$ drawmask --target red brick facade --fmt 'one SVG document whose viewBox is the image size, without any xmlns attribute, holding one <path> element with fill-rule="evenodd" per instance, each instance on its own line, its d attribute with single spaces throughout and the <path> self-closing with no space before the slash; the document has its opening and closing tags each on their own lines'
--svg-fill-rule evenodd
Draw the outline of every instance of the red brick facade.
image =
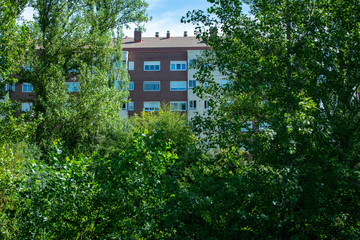
<svg viewBox="0 0 360 240">
<path fill-rule="evenodd" d="M 130 81 L 134 81 L 134 89 L 130 91 L 130 96 L 131 100 L 134 104 L 134 109 L 128 112 L 129 116 L 135 113 L 140 113 L 144 107 L 144 102 L 155 102 L 168 103 L 172 101 L 187 102 L 188 98 L 188 94 L 186 90 L 178 91 L 170 91 L 170 81 L 182 81 L 186 82 L 186 89 L 188 85 L 188 68 L 187 63 L 188 61 L 187 50 L 198 50 L 209 49 L 206 45 L 193 37 L 186 37 L 162 38 L 158 37 L 150 38 L 141 38 L 141 33 L 135 32 L 135 38 L 126 38 L 123 42 L 123 51 L 128 52 L 128 63 L 132 62 L 135 65 L 133 70 L 129 69 Z M 22 84 L 17 84 L 15 92 L 10 92 L 10 98 L 14 100 L 22 100 L 24 101 L 32 99 L 34 93 L 22 92 Z M 156 81 L 160 82 L 160 91 L 144 91 L 144 81 Z M 153 61 L 160 62 L 160 70 L 156 71 L 144 71 L 144 63 L 147 61 Z M 186 62 L 186 70 L 170 70 L 170 61 L 182 61 Z"/>
<path fill-rule="evenodd" d="M 134 104 L 134 111 L 129 111 L 129 115 L 133 115 L 133 113 L 140 113 L 143 109 L 143 105 L 144 101 L 158 101 L 168 103 L 171 101 L 187 101 L 187 91 L 170 91 L 170 81 L 187 81 L 187 71 L 170 71 L 170 61 L 187 61 L 187 54 L 186 50 L 168 49 L 138 49 L 135 51 L 129 51 L 129 62 L 134 61 L 134 70 L 129 70 L 130 80 L 134 82 L 134 90 L 130 92 L 130 97 Z M 144 71 L 144 61 L 160 61 L 160 71 Z M 160 91 L 144 91 L 144 81 L 160 81 Z M 124 49 L 126 52 L 128 49 Z"/>
</svg>

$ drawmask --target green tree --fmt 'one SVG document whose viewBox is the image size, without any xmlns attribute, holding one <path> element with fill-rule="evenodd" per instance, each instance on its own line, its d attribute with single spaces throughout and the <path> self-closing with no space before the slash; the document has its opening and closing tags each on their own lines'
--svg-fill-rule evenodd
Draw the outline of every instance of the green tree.
<svg viewBox="0 0 360 240">
<path fill-rule="evenodd" d="M 70 1 L 66 0 L 50 1 L 38 0 L 31 4 L 35 11 L 35 26 L 36 40 L 27 55 L 27 64 L 20 74 L 20 82 L 30 82 L 34 86 L 35 106 L 35 117 L 44 119 L 37 129 L 36 141 L 46 153 L 54 139 L 61 138 L 64 142 L 65 150 L 74 152 L 93 149 L 105 142 L 104 137 L 111 127 L 115 129 L 121 127 L 118 116 L 122 104 L 127 101 L 127 93 L 120 85 L 127 87 L 128 82 L 126 69 L 122 66 L 122 59 L 121 42 L 122 38 L 121 29 L 131 22 L 142 22 L 148 19 L 145 10 L 147 5 L 143 0 L 133 1 L 114 0 L 102 1 Z M 64 83 L 78 81 L 79 85 L 69 86 Z"/>
<path fill-rule="evenodd" d="M 5 84 L 11 83 L 15 83 L 17 78 L 13 75 L 17 73 L 24 63 L 25 59 L 25 53 L 30 43 L 31 36 L 29 34 L 30 23 L 24 23 L 20 25 L 16 22 L 23 11 L 25 7 L 29 0 L 19 0 L 15 1 L 5 0 L 0 3 L 0 75 L 0 94 L 1 98 L 5 94 L 4 89 Z"/>
<path fill-rule="evenodd" d="M 119 155 L 103 158 L 98 156 L 90 157 L 79 156 L 70 158 L 66 157 L 64 162 L 60 161 L 63 157 L 61 142 L 54 142 L 50 156 L 53 160 L 51 165 L 36 161 L 32 161 L 22 181 L 17 183 L 16 204 L 10 205 L 6 212 L 6 218 L 2 218 L 3 222 L 7 223 L 4 236 L 10 239 L 35 239 L 46 238 L 76 239 L 80 238 L 93 239 L 145 239 L 152 238 L 161 239 L 171 236 L 172 232 L 162 227 L 168 211 L 165 204 L 173 197 L 177 185 L 176 176 L 171 175 L 169 170 L 175 163 L 178 156 L 170 151 L 171 142 L 163 141 L 163 131 L 149 133 L 145 128 L 135 133 L 134 140 Z"/>
<path fill-rule="evenodd" d="M 177 112 L 172 112 L 169 105 L 162 105 L 159 111 L 153 112 L 147 112 L 143 111 L 140 115 L 136 115 L 129 118 L 131 132 L 137 132 L 140 128 L 143 132 L 146 128 L 150 133 L 155 132 L 162 132 L 163 139 L 159 139 L 159 141 L 172 141 L 171 150 L 179 156 L 180 162 L 188 164 L 188 166 L 194 161 L 201 152 L 197 147 L 197 143 L 198 141 L 195 137 L 188 123 L 187 116 L 188 115 Z"/>
<path fill-rule="evenodd" d="M 266 1 L 259 0 L 249 1 L 213 1 L 207 13 L 196 11 L 189 12 L 183 21 L 198 24 L 199 36 L 213 49 L 204 58 L 209 64 L 200 63 L 198 77 L 199 82 L 211 81 L 211 70 L 217 69 L 232 82 L 224 90 L 215 84 L 205 89 L 198 88 L 198 92 L 213 95 L 212 110 L 208 118 L 198 118 L 197 125 L 198 129 L 209 136 L 206 141 L 222 148 L 243 147 L 252 155 L 248 166 L 257 169 L 265 168 L 280 173 L 278 185 L 273 190 L 277 197 L 272 200 L 263 195 L 254 200 L 254 206 L 242 205 L 244 210 L 251 212 L 263 205 L 268 208 L 253 214 L 257 214 L 259 221 L 254 221 L 241 231 L 265 237 L 267 232 L 269 238 L 277 237 L 283 239 L 292 237 L 309 238 L 358 238 L 359 213 L 359 132 L 360 109 L 359 98 L 359 70 L 357 66 L 360 56 L 358 40 L 360 31 L 358 12 L 360 8 L 358 1 L 295 1 L 288 0 Z M 258 188 L 266 183 L 249 182 L 247 191 Z M 251 11 L 249 15 L 241 12 L 243 3 L 249 4 Z M 253 128 L 247 127 L 249 120 L 254 122 Z M 266 217 L 272 221 L 261 221 L 261 216 Z M 272 209 L 276 216 L 270 214 L 267 209 Z"/>
</svg>

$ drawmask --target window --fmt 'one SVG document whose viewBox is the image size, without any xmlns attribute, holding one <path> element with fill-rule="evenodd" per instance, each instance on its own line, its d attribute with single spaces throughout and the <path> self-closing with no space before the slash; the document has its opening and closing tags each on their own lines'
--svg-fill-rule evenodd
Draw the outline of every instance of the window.
<svg viewBox="0 0 360 240">
<path fill-rule="evenodd" d="M 121 88 L 122 88 L 122 81 L 115 81 L 115 89 L 118 90 Z"/>
<path fill-rule="evenodd" d="M 188 90 L 186 88 L 186 81 L 171 81 L 170 84 L 170 90 L 173 91 L 184 91 Z"/>
<path fill-rule="evenodd" d="M 186 102 L 170 102 L 170 105 L 171 111 L 186 111 Z"/>
<path fill-rule="evenodd" d="M 144 91 L 160 91 L 160 82 L 156 81 L 147 81 L 149 82 L 144 82 Z"/>
<path fill-rule="evenodd" d="M 80 83 L 78 82 L 66 82 L 66 86 L 67 92 L 75 92 L 79 91 L 79 89 Z"/>
<path fill-rule="evenodd" d="M 189 67 L 195 67 L 196 65 L 196 59 L 190 59 L 189 62 Z"/>
<path fill-rule="evenodd" d="M 9 83 L 5 85 L 5 91 L 15 91 L 15 84 L 11 84 Z"/>
<path fill-rule="evenodd" d="M 121 61 L 120 64 L 121 68 L 125 68 L 126 70 L 126 63 L 127 65 L 126 61 Z M 115 68 L 119 68 L 119 63 L 117 60 L 114 65 Z"/>
<path fill-rule="evenodd" d="M 144 109 L 146 112 L 149 111 L 158 111 L 160 107 L 160 102 L 144 102 Z"/>
<path fill-rule="evenodd" d="M 33 87 L 32 84 L 28 83 L 23 83 L 22 86 L 22 92 L 32 92 L 33 91 Z"/>
<path fill-rule="evenodd" d="M 21 106 L 21 111 L 26 112 L 30 111 L 33 105 L 33 103 L 22 103 Z"/>
<path fill-rule="evenodd" d="M 171 61 L 170 64 L 170 70 L 173 71 L 186 71 L 186 61 Z"/>
<path fill-rule="evenodd" d="M 122 110 L 127 110 L 127 104 L 125 103 L 123 103 L 122 108 Z"/>
<path fill-rule="evenodd" d="M 144 71 L 160 71 L 160 61 L 145 61 L 144 64 Z"/>
<path fill-rule="evenodd" d="M 134 102 L 129 102 L 128 105 L 128 109 L 129 111 L 133 111 L 134 109 Z"/>
<path fill-rule="evenodd" d="M 23 66 L 23 70 L 32 72 L 32 68 L 29 66 L 25 64 Z"/>
<path fill-rule="evenodd" d="M 220 80 L 220 85 L 221 87 L 225 87 L 226 85 L 230 85 L 231 82 L 228 80 Z"/>
<path fill-rule="evenodd" d="M 123 89 L 121 90 L 126 90 L 126 81 L 115 81 L 115 88 L 116 90 Z M 129 82 L 128 90 L 134 90 L 134 82 L 132 81 Z"/>
<path fill-rule="evenodd" d="M 133 61 L 129 61 L 129 65 L 128 70 L 134 70 L 134 62 Z"/>
<path fill-rule="evenodd" d="M 267 129 L 271 126 L 269 125 L 271 124 L 264 122 L 260 124 L 259 125 L 259 129 L 260 131 L 266 129 Z"/>
<path fill-rule="evenodd" d="M 189 80 L 189 89 L 193 89 L 192 88 L 196 87 L 196 80 Z"/>
<path fill-rule="evenodd" d="M 121 65 L 125 70 L 127 66 L 127 61 L 125 60 L 124 59 L 121 63 Z"/>
<path fill-rule="evenodd" d="M 77 73 L 79 71 L 76 69 L 70 69 L 69 68 L 68 73 Z"/>
<path fill-rule="evenodd" d="M 209 104 L 207 100 L 205 100 L 204 103 L 204 107 L 205 109 L 209 109 Z"/>
<path fill-rule="evenodd" d="M 196 100 L 190 100 L 189 103 L 189 110 L 196 110 Z"/>
<path fill-rule="evenodd" d="M 134 83 L 135 82 L 131 81 L 129 83 L 129 90 L 134 90 Z"/>
<path fill-rule="evenodd" d="M 247 121 L 241 129 L 241 131 L 249 131 L 247 130 L 252 129 L 252 121 Z"/>
</svg>

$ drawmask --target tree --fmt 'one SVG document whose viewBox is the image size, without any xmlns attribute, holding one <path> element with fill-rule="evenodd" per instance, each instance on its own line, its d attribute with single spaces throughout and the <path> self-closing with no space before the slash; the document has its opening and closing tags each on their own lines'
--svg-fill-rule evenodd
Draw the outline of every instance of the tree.
<svg viewBox="0 0 360 240">
<path fill-rule="evenodd" d="M 109 128 L 120 128 L 118 114 L 121 107 L 127 100 L 127 93 L 118 84 L 127 86 L 127 73 L 122 64 L 121 37 L 121 28 L 131 22 L 142 22 L 148 19 L 145 11 L 147 4 L 142 0 L 132 1 L 126 0 L 90 1 L 73 1 L 63 0 L 53 1 L 40 0 L 32 2 L 32 6 L 35 10 L 35 25 L 36 39 L 27 56 L 27 65 L 20 74 L 20 82 L 30 82 L 34 86 L 35 106 L 35 117 L 43 119 L 37 130 L 36 140 L 47 153 L 47 148 L 55 139 L 60 138 L 64 141 L 65 149 L 73 152 L 94 149 L 105 141 L 104 137 Z M 78 81 L 79 85 L 73 82 Z"/>
<path fill-rule="evenodd" d="M 178 155 L 180 162 L 190 165 L 196 157 L 201 152 L 196 149 L 197 145 L 197 141 L 190 128 L 187 120 L 187 116 L 178 112 L 172 112 L 169 105 L 162 105 L 159 111 L 153 112 L 147 112 L 143 111 L 139 116 L 137 115 L 130 117 L 130 124 L 132 128 L 131 132 L 135 132 L 142 128 L 143 132 L 146 128 L 150 133 L 155 132 L 161 132 L 163 137 L 162 141 L 172 141 L 171 150 Z"/>
<path fill-rule="evenodd" d="M 25 52 L 27 48 L 30 43 L 31 36 L 29 34 L 29 30 L 30 24 L 24 23 L 20 26 L 16 22 L 29 0 L 19 0 L 15 1 L 5 0 L 0 3 L 0 74 L 0 96 L 2 97 L 4 94 L 4 88 L 6 84 L 16 82 L 15 73 L 17 73 L 22 66 L 25 60 Z"/>
<path fill-rule="evenodd" d="M 183 21 L 197 23 L 199 32 L 198 37 L 204 40 L 212 49 L 205 59 L 211 64 L 200 64 L 198 78 L 200 82 L 208 81 L 209 71 L 217 69 L 232 82 L 229 87 L 216 92 L 220 88 L 214 84 L 206 89 L 198 88 L 199 93 L 213 94 L 213 109 L 207 119 L 201 119 L 197 123 L 199 130 L 216 129 L 216 134 L 208 133 L 207 143 L 212 143 L 222 148 L 233 147 L 244 147 L 251 155 L 251 168 L 259 169 L 263 168 L 273 169 L 280 174 L 281 181 L 273 189 L 278 197 L 272 200 L 262 196 L 255 203 L 255 208 L 264 204 L 278 214 L 275 220 L 273 215 L 265 225 L 255 221 L 246 231 L 259 235 L 263 229 L 271 229 L 275 236 L 283 239 L 297 236 L 301 238 L 316 237 L 355 238 L 359 237 L 358 204 L 349 199 L 359 199 L 358 190 L 359 177 L 358 173 L 360 156 L 359 151 L 359 70 L 357 66 L 360 59 L 358 39 L 360 30 L 359 19 L 355 13 L 360 10 L 359 1 L 304 1 L 288 0 L 266 1 L 259 0 L 249 1 L 220 1 L 212 0 L 213 5 L 208 9 L 208 13 L 197 11 L 189 12 Z M 250 5 L 251 16 L 241 12 L 243 2 Z M 255 125 L 244 134 L 243 130 L 249 120 Z M 242 210 L 250 211 L 254 210 L 254 206 L 243 206 Z M 257 216 L 269 216 L 267 211 L 259 211 Z M 249 183 L 248 189 L 255 189 L 260 186 Z M 221 98 L 218 93 L 226 93 Z"/>
<path fill-rule="evenodd" d="M 27 170 L 26 175 L 18 184 L 14 204 L 7 211 L 4 218 L 0 218 L 7 225 L 3 235 L 11 239 L 46 238 L 76 239 L 82 237 L 88 239 L 154 238 L 159 239 L 170 236 L 174 233 L 163 228 L 163 224 L 169 211 L 166 207 L 167 202 L 176 195 L 171 193 L 177 188 L 176 176 L 168 173 L 178 156 L 170 151 L 171 142 L 163 141 L 163 131 L 149 133 L 147 129 L 142 129 L 134 135 L 134 140 L 118 155 L 105 158 L 98 156 L 89 157 L 79 156 L 70 158 L 66 157 L 65 162 L 59 161 L 62 157 L 60 142 L 54 142 L 52 154 L 53 163 L 48 165 L 43 162 L 32 161 Z"/>
<path fill-rule="evenodd" d="M 48 156 L 50 164 L 43 161 L 37 161 L 27 158 L 16 171 L 9 167 L 4 169 L 4 177 L 0 178 L 0 182 L 5 184 L 0 190 L 0 195 L 8 197 L 10 191 L 2 190 L 11 185 L 11 200 L 5 207 L 0 200 L 0 210 L 5 209 L 0 216 L 0 220 L 5 229 L 0 233 L 3 238 L 61 238 L 70 239 L 82 237 L 87 238 L 113 239 L 126 238 L 138 238 L 172 239 L 178 236 L 177 227 L 184 217 L 183 209 L 187 210 L 189 206 L 183 205 L 189 203 L 188 194 L 189 184 L 192 180 L 193 169 L 200 164 L 199 150 L 194 150 L 196 142 L 187 124 L 187 116 L 172 112 L 167 105 L 158 112 L 144 113 L 129 119 L 130 125 L 127 131 L 133 137 L 122 149 L 112 148 L 112 154 L 104 157 L 97 153 L 88 158 L 83 155 L 67 157 L 61 142 L 55 141 Z"/>
</svg>

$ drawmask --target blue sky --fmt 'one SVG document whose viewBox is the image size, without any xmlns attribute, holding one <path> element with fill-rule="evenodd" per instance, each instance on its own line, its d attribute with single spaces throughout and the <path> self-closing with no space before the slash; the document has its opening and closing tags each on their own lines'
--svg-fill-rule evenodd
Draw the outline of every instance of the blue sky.
<svg viewBox="0 0 360 240">
<path fill-rule="evenodd" d="M 211 4 L 204 0 L 146 0 L 149 4 L 148 12 L 151 17 L 152 15 L 152 21 L 145 24 L 146 32 L 142 35 L 147 37 L 151 37 L 155 36 L 155 32 L 159 32 L 161 36 L 165 36 L 168 29 L 172 36 L 182 36 L 184 31 L 188 31 L 188 36 L 193 36 L 194 28 L 193 24 L 186 24 L 180 23 L 181 17 L 185 15 L 189 11 L 196 9 L 206 10 Z M 30 20 L 34 13 L 31 8 L 27 8 L 23 14 L 24 18 Z M 135 25 L 131 25 L 131 29 L 125 29 L 124 34 L 132 38 Z"/>
<path fill-rule="evenodd" d="M 191 24 L 186 24 L 180 23 L 181 17 L 186 15 L 187 12 L 194 9 L 200 9 L 205 10 L 212 5 L 205 0 L 146 0 L 149 4 L 148 12 L 151 17 L 152 15 L 152 21 L 145 24 L 146 31 L 143 35 L 151 37 L 155 35 L 155 32 L 159 32 L 161 36 L 165 36 L 168 29 L 172 36 L 182 36 L 184 31 L 188 31 L 188 35 L 193 35 L 194 30 L 194 26 Z M 133 29 L 129 30 L 131 31 L 125 30 L 125 35 L 132 36 Z"/>
</svg>

